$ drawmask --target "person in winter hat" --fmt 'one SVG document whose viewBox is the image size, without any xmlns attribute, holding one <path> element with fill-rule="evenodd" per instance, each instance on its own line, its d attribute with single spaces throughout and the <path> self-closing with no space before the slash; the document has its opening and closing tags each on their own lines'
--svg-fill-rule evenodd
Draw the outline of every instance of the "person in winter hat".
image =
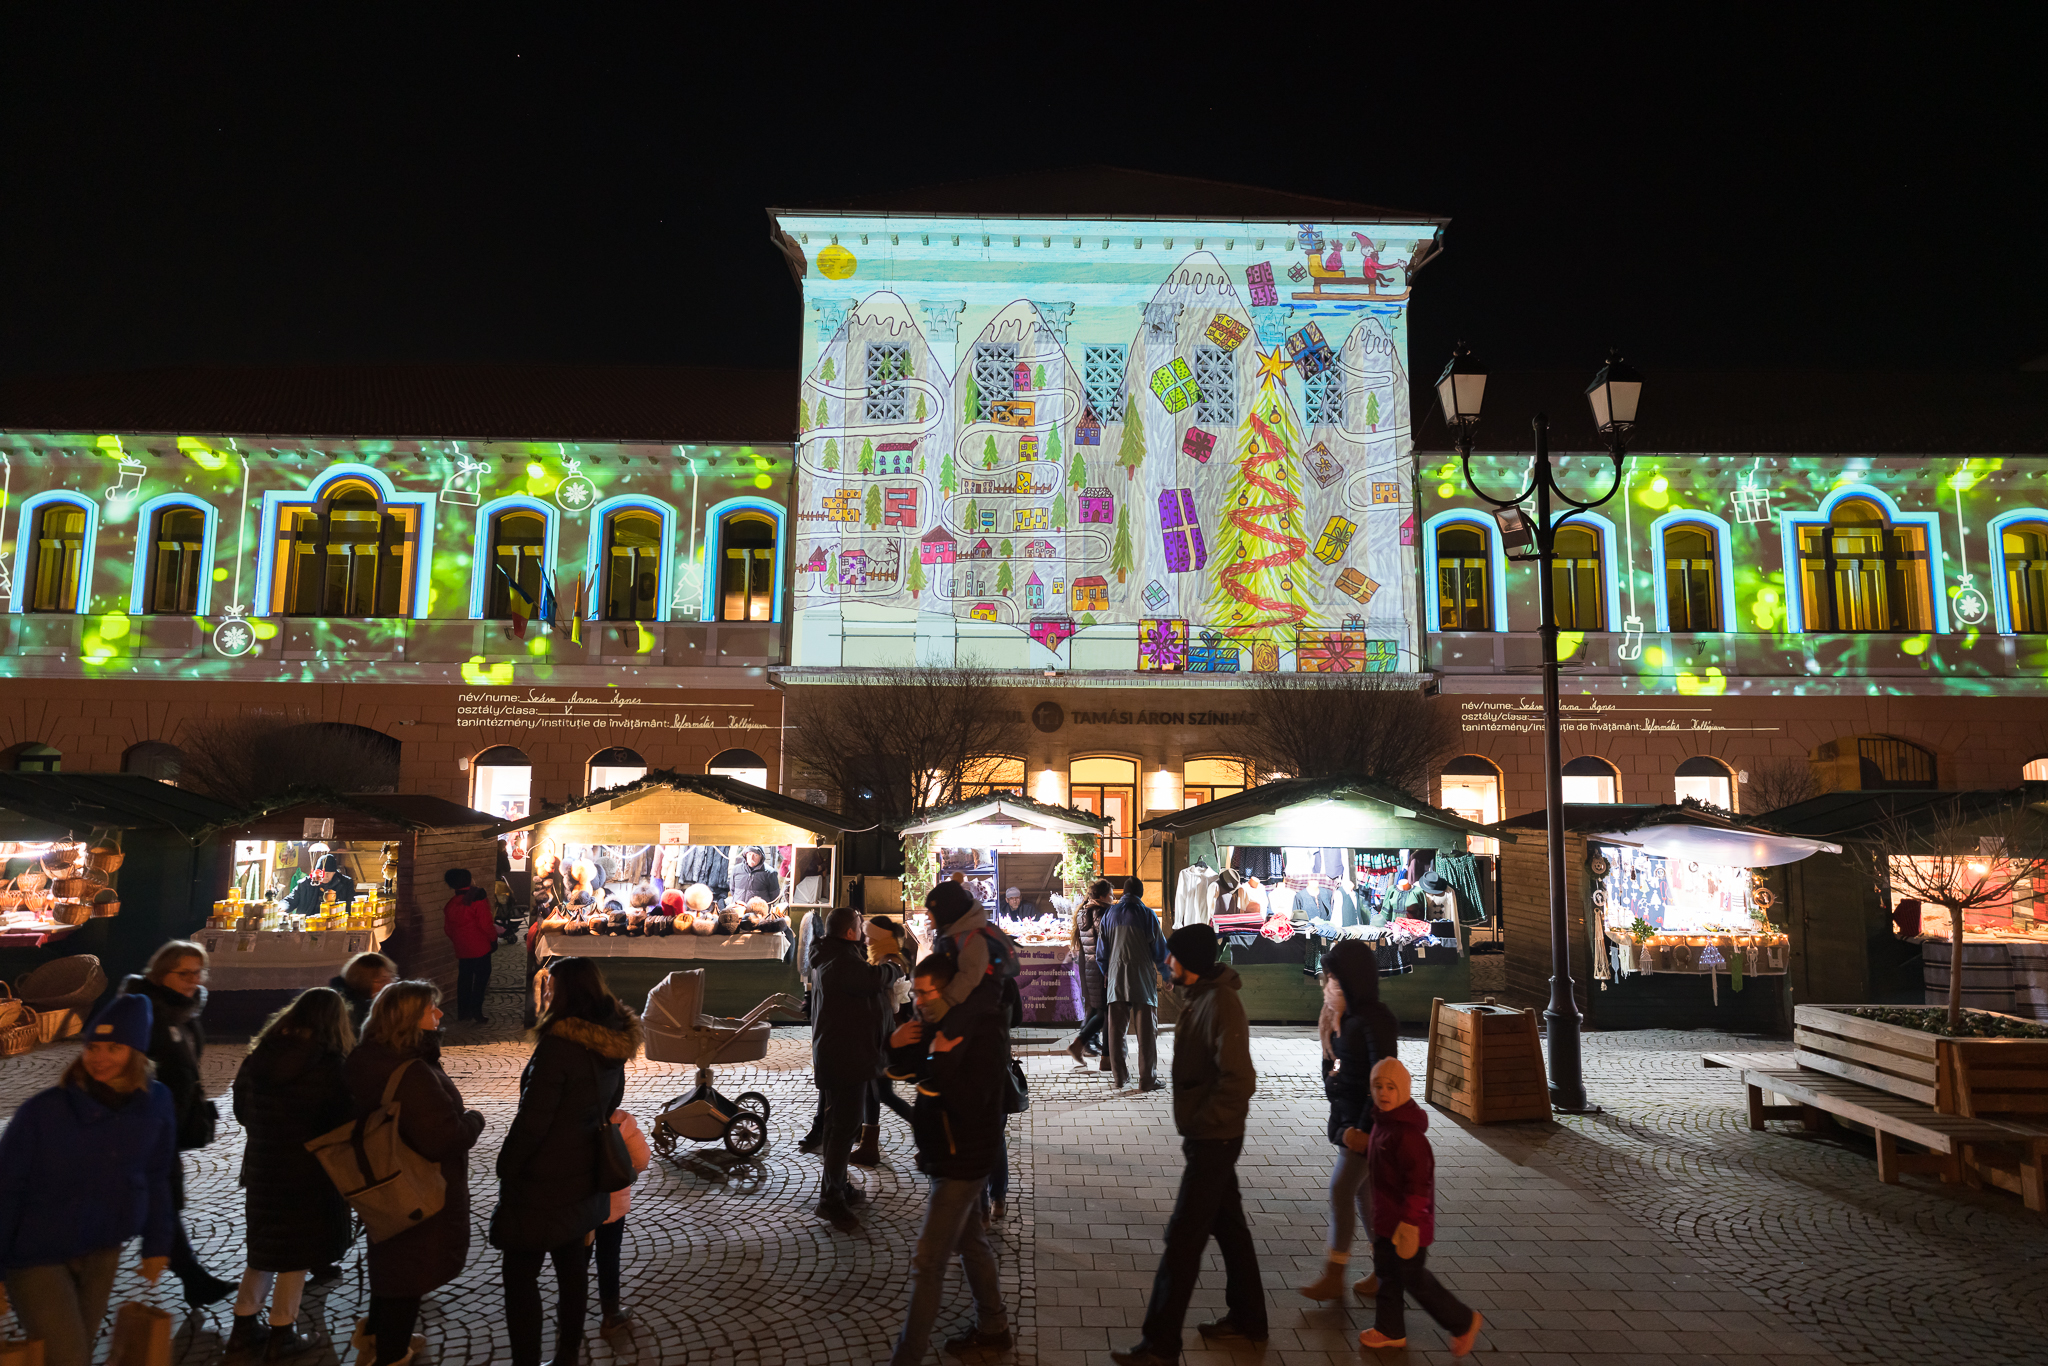
<svg viewBox="0 0 2048 1366">
<path fill-rule="evenodd" d="M 207 1147 L 216 1136 L 218 1107 L 205 1093 L 200 1068 L 206 1037 L 200 1021 L 207 999 L 208 954 L 198 943 L 174 939 L 157 948 L 143 973 L 124 978 L 121 994 L 147 996 L 152 1006 L 149 1058 L 156 1066 L 156 1079 L 170 1091 L 177 1118 L 178 1151 Z M 179 1219 L 169 1265 L 181 1282 L 188 1305 L 196 1309 L 225 1299 L 237 1285 L 215 1276 L 200 1262 Z M 171 1169 L 172 1199 L 180 1212 L 185 1206 L 184 1175 L 181 1161 Z"/>
<path fill-rule="evenodd" d="M 849 1209 L 866 1197 L 848 1178 L 846 1169 L 873 1082 L 882 1071 L 884 1044 L 893 1010 L 888 990 L 890 970 L 868 962 L 864 944 L 865 926 L 861 913 L 849 906 L 833 910 L 822 938 L 812 944 L 810 965 L 815 982 L 812 1054 L 813 1075 L 820 1099 L 820 1146 L 823 1174 L 815 1215 L 845 1232 L 855 1226 Z"/>
<path fill-rule="evenodd" d="M 1367 1153 L 1374 1121 L 1370 1076 L 1378 1061 L 1397 1056 L 1398 1022 L 1378 998 L 1378 965 L 1375 951 L 1363 941 L 1354 939 L 1339 941 L 1322 959 L 1324 1007 L 1318 1030 L 1322 1037 L 1324 1086 L 1329 1105 L 1328 1136 L 1337 1151 L 1329 1186 L 1331 1217 L 1324 1274 L 1298 1291 L 1305 1297 L 1319 1301 L 1342 1299 L 1357 1217 L 1367 1223 L 1370 1238 L 1370 1194 Z M 1377 1293 L 1378 1280 L 1370 1275 L 1356 1282 L 1355 1291 L 1362 1299 Z"/>
<path fill-rule="evenodd" d="M 310 1347 L 295 1327 L 308 1272 L 338 1263 L 353 1240 L 350 1207 L 306 1145 L 351 1119 L 355 1113 L 344 1064 L 355 1043 L 345 1001 L 329 988 L 310 988 L 265 1023 L 238 1069 L 233 1088 L 233 1110 L 246 1135 L 239 1180 L 245 1194 L 246 1268 L 241 1279 L 227 1351 L 262 1349 L 267 1362 L 292 1358 Z M 260 1313 L 267 1298 L 270 1310 L 267 1329 Z"/>
<path fill-rule="evenodd" d="M 142 994 L 116 996 L 85 1027 L 81 1052 L 56 1085 L 23 1101 L 0 1136 L 0 1274 L 27 1338 L 41 1340 L 45 1366 L 86 1366 L 92 1358 L 124 1244 L 141 1235 L 140 1274 L 153 1285 L 169 1264 L 177 1229 L 170 1174 L 177 1164 L 175 1104 L 168 1088 L 153 1079 L 154 1066 L 147 1054 L 153 1027 L 153 1003 Z"/>
<path fill-rule="evenodd" d="M 1156 1090 L 1156 1015 L 1160 979 L 1167 975 L 1167 942 L 1157 914 L 1142 902 L 1143 880 L 1133 875 L 1125 880 L 1120 899 L 1099 922 L 1097 956 L 1105 984 L 1108 1013 L 1107 1051 L 1116 1088 L 1122 1088 L 1131 1080 L 1123 1042 L 1126 1031 L 1137 1034 L 1138 1090 Z"/>
<path fill-rule="evenodd" d="M 356 1038 L 362 1038 L 375 997 L 386 986 L 399 979 L 398 965 L 391 959 L 380 952 L 368 951 L 354 955 L 345 962 L 342 972 L 329 980 L 328 987 L 342 996 L 348 1007 L 351 1028 Z"/>
<path fill-rule="evenodd" d="M 471 871 L 464 868 L 448 869 L 443 878 L 453 894 L 444 907 L 444 929 L 458 959 L 457 1020 L 488 1024 L 483 1008 L 491 972 L 492 955 L 498 943 L 498 929 L 487 893 L 474 885 Z"/>
<path fill-rule="evenodd" d="M 1235 1165 L 1242 1150 L 1249 1105 L 1257 1080 L 1249 1049 L 1249 1024 L 1239 997 L 1241 980 L 1232 966 L 1217 963 L 1218 939 L 1212 927 L 1200 922 L 1179 928 L 1168 942 L 1168 966 L 1175 983 L 1187 989 L 1187 1004 L 1176 1026 L 1172 1072 L 1174 1120 L 1186 1162 L 1142 1326 L 1143 1338 L 1135 1348 L 1110 1354 L 1117 1366 L 1169 1366 L 1180 1359 L 1183 1323 L 1210 1238 L 1216 1239 L 1226 1272 L 1225 1315 L 1196 1325 L 1205 1342 L 1229 1345 L 1264 1341 L 1268 1336 L 1268 1319 L 1255 1246 L 1241 1200 Z"/>
<path fill-rule="evenodd" d="M 1375 1268 L 1378 1280 L 1375 1326 L 1361 1333 L 1360 1346 L 1377 1349 L 1406 1346 L 1403 1293 L 1410 1294 L 1450 1336 L 1451 1355 L 1461 1358 L 1470 1354 L 1483 1322 L 1481 1315 L 1458 1301 L 1425 1266 L 1434 1231 L 1434 1154 L 1426 1136 L 1427 1116 L 1411 1098 L 1411 1076 L 1398 1058 L 1388 1057 L 1373 1066 L 1370 1082 L 1376 1112 L 1369 1147 Z"/>
<path fill-rule="evenodd" d="M 867 955 L 870 965 L 884 968 L 888 975 L 885 989 L 888 993 L 893 1027 L 909 1019 L 912 1008 L 911 964 L 903 949 L 905 930 L 896 920 L 879 916 L 867 921 Z M 859 1142 L 848 1158 L 848 1164 L 870 1168 L 880 1165 L 879 1134 L 880 1109 L 885 1105 L 907 1124 L 913 1123 L 911 1106 L 898 1096 L 886 1071 L 872 1082 L 865 1100 Z"/>
<path fill-rule="evenodd" d="M 781 891 L 778 869 L 766 861 L 765 851 L 759 846 L 747 846 L 742 849 L 730 875 L 730 893 L 742 902 L 757 896 L 769 902 L 779 899 Z"/>
</svg>

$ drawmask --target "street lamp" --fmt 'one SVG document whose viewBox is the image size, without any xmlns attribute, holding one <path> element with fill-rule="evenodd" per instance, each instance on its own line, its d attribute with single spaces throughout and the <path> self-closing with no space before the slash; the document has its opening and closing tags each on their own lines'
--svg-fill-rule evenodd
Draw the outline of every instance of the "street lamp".
<svg viewBox="0 0 2048 1366">
<path fill-rule="evenodd" d="M 1558 641 L 1553 578 L 1556 532 L 1573 512 L 1589 511 L 1610 501 L 1620 489 L 1628 436 L 1634 427 L 1643 379 L 1613 351 L 1586 391 L 1596 427 L 1606 440 L 1613 467 L 1609 490 L 1587 502 L 1566 495 L 1555 481 L 1549 454 L 1547 417 L 1539 412 L 1533 420 L 1535 456 L 1529 484 L 1511 498 L 1495 498 L 1479 487 L 1471 469 L 1475 429 L 1480 418 L 1486 376 L 1461 344 L 1437 383 L 1440 405 L 1462 461 L 1465 482 L 1475 495 L 1493 508 L 1505 531 L 1512 519 L 1521 519 L 1534 551 L 1508 557 L 1538 564 L 1545 724 L 1545 797 L 1553 974 L 1549 1002 L 1545 1012 L 1550 1100 L 1556 1110 L 1572 1113 L 1597 1112 L 1586 1100 L 1580 1049 L 1580 1017 L 1572 994 L 1569 924 L 1564 867 Z M 1534 521 L 1521 517 L 1521 505 L 1534 498 Z M 1553 523 L 1553 500 L 1569 509 Z"/>
</svg>

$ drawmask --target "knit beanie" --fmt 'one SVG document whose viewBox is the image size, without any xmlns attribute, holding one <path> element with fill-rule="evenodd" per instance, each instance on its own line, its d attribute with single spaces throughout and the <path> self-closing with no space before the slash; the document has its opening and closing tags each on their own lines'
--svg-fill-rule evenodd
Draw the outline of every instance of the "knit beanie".
<svg viewBox="0 0 2048 1366">
<path fill-rule="evenodd" d="M 1204 923 L 1193 923 L 1179 928 L 1167 939 L 1169 952 L 1182 968 L 1198 975 L 1205 975 L 1215 966 L 1218 950 L 1218 939 L 1213 927 Z"/>
<path fill-rule="evenodd" d="M 973 894 L 963 884 L 949 881 L 938 884 L 927 894 L 926 905 L 940 929 L 950 925 L 978 905 Z"/>
<path fill-rule="evenodd" d="M 113 1043 L 125 1045 L 145 1054 L 148 1050 L 153 1024 L 153 1007 L 148 997 L 141 995 L 118 995 L 96 1014 L 83 1031 L 83 1043 Z"/>
</svg>

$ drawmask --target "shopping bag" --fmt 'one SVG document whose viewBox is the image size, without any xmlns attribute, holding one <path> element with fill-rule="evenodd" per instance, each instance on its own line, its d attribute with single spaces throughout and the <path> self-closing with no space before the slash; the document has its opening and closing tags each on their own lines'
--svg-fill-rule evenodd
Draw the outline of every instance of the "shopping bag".
<svg viewBox="0 0 2048 1366">
<path fill-rule="evenodd" d="M 117 1313 L 107 1366 L 170 1366 L 172 1356 L 173 1314 L 135 1300 L 121 1305 Z"/>
</svg>

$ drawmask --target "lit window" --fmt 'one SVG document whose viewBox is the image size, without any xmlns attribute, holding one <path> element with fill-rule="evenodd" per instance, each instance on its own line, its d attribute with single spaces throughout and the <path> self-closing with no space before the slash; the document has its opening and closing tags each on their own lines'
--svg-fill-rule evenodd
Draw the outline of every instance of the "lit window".
<svg viewBox="0 0 2048 1366">
<path fill-rule="evenodd" d="M 417 544 L 417 508 L 384 508 L 374 488 L 352 481 L 337 485 L 314 506 L 290 511 L 279 529 L 279 575 L 284 579 L 281 597 L 286 615 L 310 617 L 395 617 L 407 615 Z"/>
<path fill-rule="evenodd" d="M 632 783 L 644 776 L 647 771 L 647 763 L 636 751 L 621 747 L 613 747 L 600 752 L 591 758 L 588 768 L 589 778 L 588 791 L 595 792 Z"/>
<path fill-rule="evenodd" d="M 2048 527 L 2038 523 L 2008 525 L 2003 528 L 2001 541 L 2005 571 L 2005 588 L 2012 632 L 2027 634 L 2048 633 Z"/>
<path fill-rule="evenodd" d="M 761 512 L 746 511 L 729 514 L 721 521 L 719 543 L 721 557 L 719 591 L 719 621 L 771 621 L 774 583 L 775 522 Z"/>
<path fill-rule="evenodd" d="M 1702 526 L 1683 524 L 1669 528 L 1664 537 L 1666 600 L 1670 630 L 1676 632 L 1721 632 L 1717 549 L 1712 531 Z"/>
<path fill-rule="evenodd" d="M 512 589 L 515 584 L 526 605 L 525 615 L 532 615 L 540 606 L 543 594 L 546 519 L 538 512 L 517 508 L 496 514 L 489 523 L 490 545 L 489 549 L 490 579 L 486 616 L 492 620 L 512 617 Z"/>
<path fill-rule="evenodd" d="M 1125 876 L 1135 871 L 1129 829 L 1136 813 L 1137 765 L 1133 760 L 1109 757 L 1073 759 L 1070 769 L 1070 806 L 1110 818 L 1111 823 L 1101 839 L 1100 873 L 1105 876 Z"/>
<path fill-rule="evenodd" d="M 86 572 L 87 558 L 86 535 L 87 513 L 76 505 L 53 502 L 38 510 L 32 537 L 35 548 L 34 570 L 27 599 L 27 610 L 35 612 L 76 613 L 79 609 L 81 578 Z"/>
<path fill-rule="evenodd" d="M 1689 798 L 1727 810 L 1734 811 L 1733 782 L 1726 766 L 1711 758 L 1697 756 L 1680 763 L 1675 778 L 1677 800 L 1682 801 Z"/>
<path fill-rule="evenodd" d="M 485 751 L 474 760 L 472 766 L 473 783 L 472 808 L 503 819 L 520 818 L 529 814 L 532 771 L 531 761 L 523 751 L 511 746 L 497 746 Z"/>
<path fill-rule="evenodd" d="M 745 749 L 730 749 L 715 755 L 707 766 L 707 775 L 727 777 L 764 789 L 768 786 L 768 768 L 765 760 L 755 752 Z"/>
<path fill-rule="evenodd" d="M 1446 763 L 1441 776 L 1441 806 L 1450 812 L 1476 824 L 1491 825 L 1499 822 L 1501 810 L 1501 777 L 1495 766 L 1478 755 L 1461 755 Z M 1498 855 L 1499 841 L 1487 838 L 1468 835 L 1468 850 L 1475 854 Z"/>
<path fill-rule="evenodd" d="M 1898 633 L 1933 629 L 1925 530 L 1918 526 L 1892 527 L 1879 507 L 1866 499 L 1850 498 L 1837 505 L 1828 526 L 1799 529 L 1799 568 L 1805 628 L 1812 631 Z"/>
<path fill-rule="evenodd" d="M 907 387 L 901 381 L 911 373 L 910 348 L 904 344 L 871 343 L 867 346 L 866 361 L 864 416 L 869 421 L 903 421 L 907 415 Z"/>
<path fill-rule="evenodd" d="M 1194 377 L 1201 396 L 1195 406 L 1195 421 L 1214 430 L 1234 428 L 1237 421 L 1237 394 L 1235 352 L 1213 344 L 1197 344 L 1194 353 Z"/>
<path fill-rule="evenodd" d="M 184 756 L 177 747 L 161 741 L 145 741 L 130 747 L 123 755 L 121 772 L 142 775 L 172 786 L 177 786 L 184 766 Z"/>
<path fill-rule="evenodd" d="M 959 797 L 964 798 L 987 795 L 1025 794 L 1025 766 L 1023 758 L 1006 755 L 985 755 L 969 760 L 962 770 Z"/>
<path fill-rule="evenodd" d="M 609 514 L 605 522 L 603 618 L 614 621 L 651 621 L 656 619 L 660 578 L 661 522 L 653 512 L 637 509 L 626 509 Z"/>
<path fill-rule="evenodd" d="M 1605 629 L 1604 599 L 1599 535 L 1593 528 L 1579 524 L 1569 524 L 1557 530 L 1552 571 L 1552 593 L 1555 624 L 1562 630 L 1600 631 Z"/>
<path fill-rule="evenodd" d="M 1182 806 L 1191 807 L 1243 792 L 1249 784 L 1251 766 L 1243 760 L 1219 758 L 1188 759 L 1184 766 L 1182 788 Z"/>
<path fill-rule="evenodd" d="M 2030 761 L 2024 765 L 2022 777 L 2024 781 L 2035 782 L 2048 782 L 2048 756 Z"/>
<path fill-rule="evenodd" d="M 25 773 L 56 773 L 61 771 L 61 753 L 56 748 L 37 743 L 22 745 L 16 752 L 15 771 Z"/>
<path fill-rule="evenodd" d="M 204 512 L 188 507 L 171 506 L 156 513 L 149 537 L 148 591 L 144 601 L 147 612 L 165 614 L 192 614 L 198 611 L 206 520 Z"/>
<path fill-rule="evenodd" d="M 1586 756 L 1567 761 L 1562 767 L 1562 795 L 1565 802 L 1571 804 L 1610 804 L 1618 801 L 1618 773 L 1611 763 L 1595 757 Z"/>
<path fill-rule="evenodd" d="M 1489 564 L 1485 534 L 1474 527 L 1459 525 L 1443 527 L 1436 535 L 1436 562 L 1438 578 L 1439 612 L 1438 629 L 1449 631 L 1484 631 L 1493 628 Z"/>
</svg>

